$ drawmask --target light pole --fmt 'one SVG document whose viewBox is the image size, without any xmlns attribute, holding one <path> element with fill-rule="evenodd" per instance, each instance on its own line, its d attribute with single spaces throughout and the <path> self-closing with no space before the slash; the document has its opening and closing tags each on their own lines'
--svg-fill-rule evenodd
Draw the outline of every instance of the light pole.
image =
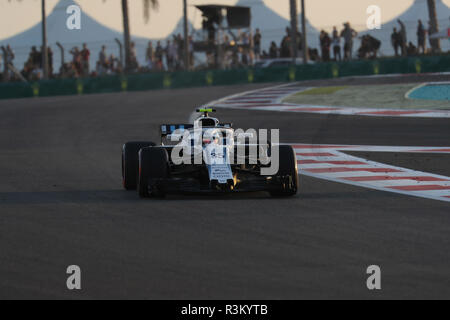
<svg viewBox="0 0 450 320">
<path fill-rule="evenodd" d="M 437 16 L 435 0 L 427 0 L 429 13 L 430 23 L 430 27 L 429 34 L 433 34 L 439 32 Z M 440 52 L 440 42 L 438 38 L 436 39 L 431 39 L 432 50 L 434 54 Z"/>
<path fill-rule="evenodd" d="M 49 75 L 49 64 L 48 55 L 47 34 L 46 13 L 46 2 L 47 1 L 43 0 L 41 1 L 42 5 L 42 50 L 41 48 L 42 55 L 42 59 L 43 73 L 44 79 L 48 79 Z"/>
<path fill-rule="evenodd" d="M 303 35 L 302 39 L 303 59 L 303 63 L 306 64 L 307 64 L 309 58 L 307 40 L 306 20 L 305 5 L 305 0 L 301 0 L 302 20 L 302 35 Z"/>
<path fill-rule="evenodd" d="M 115 38 L 116 43 L 118 44 L 119 50 L 119 55 L 120 63 L 122 71 L 123 72 L 124 61 L 123 58 L 123 46 L 121 42 L 118 38 Z"/>
<path fill-rule="evenodd" d="M 183 6 L 184 26 L 184 62 L 185 70 L 188 70 L 190 66 L 190 60 L 189 43 L 188 34 L 189 32 L 188 27 L 188 23 L 187 4 L 187 0 L 183 0 Z"/>
<path fill-rule="evenodd" d="M 130 33 L 129 14 L 128 5 L 128 0 L 122 0 L 123 21 L 124 35 L 125 58 L 125 73 L 127 73 L 132 70 L 131 69 L 131 54 L 130 50 L 131 46 Z"/>
<path fill-rule="evenodd" d="M 60 42 L 56 42 L 56 44 L 60 50 L 61 56 L 61 65 L 64 66 L 65 64 L 65 52 L 64 48 Z"/>
<path fill-rule="evenodd" d="M 296 60 L 298 56 L 298 17 L 297 0 L 290 0 L 291 22 L 291 46 L 293 63 L 294 65 L 296 64 Z"/>
</svg>

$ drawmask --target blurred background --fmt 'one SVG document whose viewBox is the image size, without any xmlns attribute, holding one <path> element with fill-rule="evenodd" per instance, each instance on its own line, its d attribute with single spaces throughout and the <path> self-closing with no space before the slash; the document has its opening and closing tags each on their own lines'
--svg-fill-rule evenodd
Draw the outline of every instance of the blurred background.
<svg viewBox="0 0 450 320">
<path fill-rule="evenodd" d="M 16 72 L 9 71 L 8 80 L 20 80 L 19 72 L 26 79 L 40 79 L 46 77 L 82 77 L 131 72 L 174 71 L 188 69 L 221 69 L 303 63 L 305 58 L 311 63 L 336 60 L 367 59 L 382 57 L 447 53 L 450 49 L 450 42 L 446 36 L 450 23 L 450 0 L 343 0 L 339 1 L 327 0 L 301 1 L 281 0 L 186 0 L 130 0 L 0 0 L 0 44 L 3 48 L 1 62 L 3 71 L 7 60 Z M 209 4 L 249 8 L 248 21 L 242 20 L 230 27 L 230 16 L 223 8 L 213 13 L 198 8 Z M 81 30 L 70 30 L 65 26 L 68 18 L 67 8 L 72 5 L 81 7 Z M 372 4 L 380 7 L 381 29 L 368 30 L 367 24 L 368 16 L 367 9 Z M 47 75 L 42 51 L 42 25 L 43 3 L 45 8 L 46 26 L 46 39 L 49 50 Z M 438 48 L 433 49 L 431 35 L 440 32 L 442 36 Z M 214 15 L 218 12 L 223 15 L 223 22 L 214 21 Z M 302 4 L 305 8 L 305 23 L 303 31 Z M 345 23 L 349 24 L 349 32 L 345 33 Z M 350 35 L 351 48 L 346 48 Z M 429 25 L 435 17 L 435 27 Z M 124 5 L 126 3 L 126 28 Z M 305 57 L 303 53 L 303 47 L 307 48 Z M 297 58 L 296 62 L 288 61 Z"/>
</svg>

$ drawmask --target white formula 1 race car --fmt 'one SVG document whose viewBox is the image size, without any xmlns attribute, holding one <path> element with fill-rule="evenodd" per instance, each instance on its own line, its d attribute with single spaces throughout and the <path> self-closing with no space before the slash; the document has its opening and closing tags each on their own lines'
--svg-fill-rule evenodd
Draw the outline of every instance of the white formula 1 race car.
<svg viewBox="0 0 450 320">
<path fill-rule="evenodd" d="M 137 190 L 140 197 L 145 198 L 153 197 L 160 198 L 169 193 L 182 192 L 217 193 L 234 192 L 267 191 L 274 197 L 289 197 L 298 194 L 299 182 L 296 154 L 291 146 L 274 144 L 262 140 L 255 130 L 234 130 L 231 123 L 222 123 L 217 119 L 208 115 L 216 110 L 206 108 L 196 110 L 203 114 L 192 124 L 161 125 L 161 142 L 158 146 L 152 142 L 128 142 L 123 146 L 122 155 L 122 171 L 123 185 L 126 190 Z"/>
</svg>

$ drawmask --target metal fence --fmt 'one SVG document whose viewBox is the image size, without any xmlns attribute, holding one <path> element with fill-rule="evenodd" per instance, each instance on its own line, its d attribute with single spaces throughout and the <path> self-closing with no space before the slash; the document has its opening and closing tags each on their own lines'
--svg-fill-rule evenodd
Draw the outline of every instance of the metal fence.
<svg viewBox="0 0 450 320">
<path fill-rule="evenodd" d="M 348 76 L 361 76 L 387 74 L 403 74 L 437 72 L 450 72 L 450 54 L 440 56 L 424 56 L 401 58 L 391 58 L 372 60 L 362 60 L 337 63 L 333 62 L 275 68 L 249 68 L 245 69 L 180 72 L 171 72 L 151 73 L 128 75 L 117 75 L 93 78 L 75 79 L 58 79 L 42 81 L 31 83 L 0 83 L 0 99 L 90 94 L 97 93 L 107 93 L 129 91 L 141 91 L 161 89 L 170 89 L 219 85 L 226 85 L 254 83 L 282 82 L 334 78 Z"/>
</svg>

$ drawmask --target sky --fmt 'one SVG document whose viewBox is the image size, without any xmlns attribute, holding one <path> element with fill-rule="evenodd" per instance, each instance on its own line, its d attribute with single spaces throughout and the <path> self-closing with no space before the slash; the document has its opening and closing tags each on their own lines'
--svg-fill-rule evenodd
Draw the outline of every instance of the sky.
<svg viewBox="0 0 450 320">
<path fill-rule="evenodd" d="M 382 22 L 388 21 L 408 8 L 416 0 L 305 0 L 307 16 L 313 26 L 319 29 L 329 29 L 334 25 L 341 26 L 343 21 L 350 21 L 356 30 L 366 29 L 365 25 L 367 17 L 366 10 L 369 5 L 378 5 L 382 11 Z M 131 23 L 131 31 L 133 35 L 149 38 L 164 38 L 174 29 L 182 14 L 182 0 L 160 0 L 159 10 L 152 12 L 149 23 L 144 23 L 141 0 L 129 0 Z M 0 39 L 8 38 L 27 29 L 40 21 L 40 6 L 41 0 L 23 0 L 19 2 L 15 0 L 0 0 Z M 83 10 L 103 24 L 118 31 L 122 31 L 122 21 L 120 0 L 76 0 Z M 193 6 L 200 4 L 221 4 L 234 5 L 238 0 L 188 0 L 189 9 L 188 14 L 190 21 L 198 28 L 201 23 L 201 16 Z M 266 5 L 285 18 L 289 18 L 289 0 L 264 0 Z M 47 13 L 48 15 L 59 0 L 47 0 Z M 243 0 L 247 5 L 258 4 L 261 0 Z M 443 0 L 444 3 L 450 6 L 450 0 Z"/>
</svg>

